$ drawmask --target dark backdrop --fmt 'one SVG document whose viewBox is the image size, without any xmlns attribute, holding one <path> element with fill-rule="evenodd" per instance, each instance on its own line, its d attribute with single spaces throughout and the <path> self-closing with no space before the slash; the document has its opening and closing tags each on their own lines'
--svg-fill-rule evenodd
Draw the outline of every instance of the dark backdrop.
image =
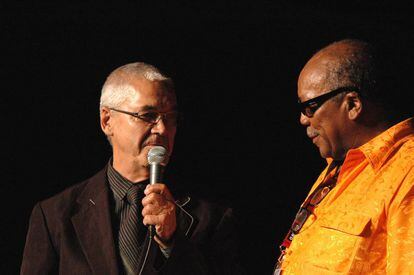
<svg viewBox="0 0 414 275">
<path fill-rule="evenodd" d="M 1 134 L 2 138 L 1 193 L 1 269 L 4 274 L 18 273 L 31 210 L 36 202 L 92 175 L 104 166 L 110 156 L 110 149 L 98 125 L 98 105 L 101 85 L 110 71 L 123 64 L 135 61 L 143 61 L 156 65 L 175 80 L 180 109 L 184 114 L 184 121 L 179 127 L 174 155 L 167 171 L 170 186 L 178 193 L 186 191 L 208 199 L 224 201 L 232 206 L 239 217 L 243 263 L 251 274 L 269 274 L 278 253 L 276 248 L 284 236 L 299 205 L 325 163 L 298 123 L 299 113 L 296 107 L 296 80 L 301 68 L 314 51 L 335 40 L 350 37 L 362 38 L 390 45 L 390 51 L 406 61 L 412 61 L 409 51 L 413 45 L 413 32 L 409 27 L 410 7 L 394 7 L 384 2 L 335 4 L 307 4 L 289 1 L 231 1 L 178 3 L 174 1 L 113 4 L 78 3 L 62 4 L 43 0 L 41 4 L 18 2 L 11 5 L 1 4 L 2 53 Z M 411 71 L 408 64 L 403 70 Z M 403 68 L 396 65 L 392 70 Z"/>
</svg>

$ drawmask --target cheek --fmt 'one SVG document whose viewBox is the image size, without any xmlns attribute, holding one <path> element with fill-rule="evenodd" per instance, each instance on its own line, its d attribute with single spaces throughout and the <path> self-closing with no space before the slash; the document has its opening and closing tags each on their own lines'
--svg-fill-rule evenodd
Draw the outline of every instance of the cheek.
<svg viewBox="0 0 414 275">
<path fill-rule="evenodd" d="M 146 148 L 143 145 L 148 137 L 149 133 L 150 132 L 146 129 L 136 129 L 136 127 L 133 129 L 129 129 L 129 131 L 124 130 L 123 134 L 128 143 L 130 147 L 134 150 L 138 150 L 138 152 L 142 152 L 141 151 Z"/>
<path fill-rule="evenodd" d="M 171 143 L 173 143 L 175 138 L 176 132 L 176 128 L 172 129 L 171 132 L 170 130 L 168 134 L 168 138 L 170 142 Z M 173 144 L 169 144 L 172 145 L 173 145 Z"/>
<path fill-rule="evenodd" d="M 329 146 L 333 151 L 336 148 L 341 146 L 341 135 L 338 128 L 336 126 L 338 125 L 326 125 L 323 129 L 322 134 L 321 134 L 327 146 Z"/>
<path fill-rule="evenodd" d="M 331 144 L 331 135 L 332 133 L 330 131 L 331 127 L 324 121 L 317 121 L 313 126 L 317 131 L 319 135 L 320 138 L 324 144 L 329 145 Z"/>
</svg>

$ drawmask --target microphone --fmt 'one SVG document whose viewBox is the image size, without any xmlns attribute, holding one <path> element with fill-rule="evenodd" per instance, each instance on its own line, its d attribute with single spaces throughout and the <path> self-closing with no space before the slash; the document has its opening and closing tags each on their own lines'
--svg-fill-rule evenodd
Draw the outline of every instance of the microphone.
<svg viewBox="0 0 414 275">
<path fill-rule="evenodd" d="M 165 161 L 168 159 L 167 152 L 166 148 L 162 146 L 153 146 L 149 151 L 147 155 L 147 158 L 149 166 L 150 174 L 150 178 L 149 182 L 150 184 L 154 184 L 162 181 L 162 178 L 164 166 Z M 150 233 L 150 236 L 152 239 L 155 233 L 155 229 L 153 225 L 150 225 L 149 229 Z"/>
<path fill-rule="evenodd" d="M 167 151 L 165 147 L 161 146 L 153 146 L 149 151 L 147 157 L 148 162 L 150 169 L 150 184 L 154 184 L 158 182 L 161 182 L 162 178 L 163 170 L 165 161 L 167 160 Z"/>
</svg>

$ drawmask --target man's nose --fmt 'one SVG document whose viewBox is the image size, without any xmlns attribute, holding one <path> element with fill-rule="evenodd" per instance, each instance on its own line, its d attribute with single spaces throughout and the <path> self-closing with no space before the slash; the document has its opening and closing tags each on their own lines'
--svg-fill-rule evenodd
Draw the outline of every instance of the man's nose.
<svg viewBox="0 0 414 275">
<path fill-rule="evenodd" d="M 302 113 L 300 113 L 300 117 L 299 119 L 300 123 L 304 126 L 308 126 L 310 124 L 309 117 L 306 116 Z"/>
<path fill-rule="evenodd" d="M 161 118 L 152 126 L 151 131 L 152 133 L 156 133 L 161 135 L 165 134 L 166 131 L 166 127 L 164 122 L 163 117 L 159 117 Z"/>
</svg>

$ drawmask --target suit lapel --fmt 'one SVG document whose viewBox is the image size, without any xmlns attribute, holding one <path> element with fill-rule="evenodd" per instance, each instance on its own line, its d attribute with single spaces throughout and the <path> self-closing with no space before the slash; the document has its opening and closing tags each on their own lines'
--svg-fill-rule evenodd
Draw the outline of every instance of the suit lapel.
<svg viewBox="0 0 414 275">
<path fill-rule="evenodd" d="M 106 168 L 91 178 L 78 200 L 79 206 L 79 211 L 71 218 L 74 228 L 82 249 L 91 268 L 93 274 L 105 274 L 118 275 L 118 268 L 112 229 L 109 202 L 107 181 L 106 178 Z M 188 197 L 183 200 L 176 202 L 179 209 L 177 213 L 177 230 L 189 238 L 198 221 L 189 213 L 190 203 L 190 198 Z"/>
<path fill-rule="evenodd" d="M 197 222 L 193 216 L 189 213 L 189 206 L 191 198 L 190 197 L 186 197 L 182 200 L 180 200 L 176 202 L 177 207 L 178 206 L 179 210 L 177 213 L 177 227 L 180 232 L 186 236 L 190 236 L 193 229 Z"/>
<path fill-rule="evenodd" d="M 82 249 L 94 274 L 118 274 L 118 269 L 112 230 L 108 193 L 108 188 L 106 182 L 106 168 L 92 178 L 81 195 L 78 200 L 80 207 L 79 212 L 71 218 L 74 227 Z"/>
</svg>

